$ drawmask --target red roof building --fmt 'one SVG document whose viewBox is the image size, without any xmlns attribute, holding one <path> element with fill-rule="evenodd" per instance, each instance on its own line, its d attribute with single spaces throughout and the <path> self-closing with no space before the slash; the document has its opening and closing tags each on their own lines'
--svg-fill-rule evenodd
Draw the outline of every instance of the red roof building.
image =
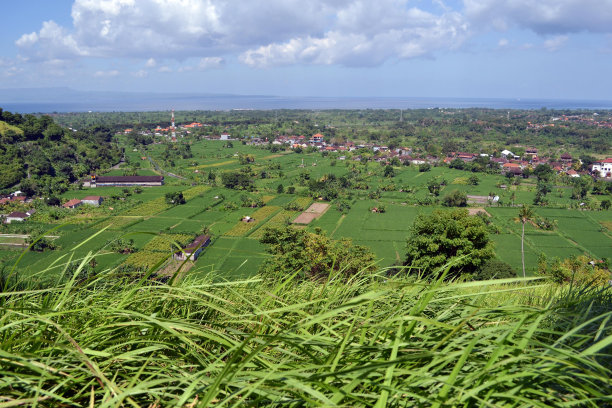
<svg viewBox="0 0 612 408">
<path fill-rule="evenodd" d="M 82 205 L 82 201 L 78 199 L 72 199 L 62 205 L 65 208 L 76 208 Z"/>
</svg>

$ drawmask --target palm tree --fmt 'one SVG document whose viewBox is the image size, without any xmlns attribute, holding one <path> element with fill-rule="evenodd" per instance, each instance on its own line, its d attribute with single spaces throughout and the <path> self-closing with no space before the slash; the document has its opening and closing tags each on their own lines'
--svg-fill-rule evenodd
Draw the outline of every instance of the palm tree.
<svg viewBox="0 0 612 408">
<path fill-rule="evenodd" d="M 523 204 L 519 212 L 519 218 L 522 224 L 521 248 L 522 260 L 522 265 L 523 277 L 526 278 L 525 270 L 524 243 L 524 239 L 525 223 L 533 218 L 533 213 L 531 209 Z"/>
</svg>

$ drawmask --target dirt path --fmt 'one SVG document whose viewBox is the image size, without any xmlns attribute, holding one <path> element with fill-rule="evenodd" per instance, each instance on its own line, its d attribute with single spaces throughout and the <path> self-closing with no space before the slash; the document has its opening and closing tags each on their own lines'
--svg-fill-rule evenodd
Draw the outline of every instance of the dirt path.
<svg viewBox="0 0 612 408">
<path fill-rule="evenodd" d="M 18 238 L 25 239 L 30 238 L 30 235 L 28 234 L 0 234 L 0 238 Z M 59 238 L 59 236 L 53 235 L 46 235 L 45 238 L 55 239 Z"/>
<path fill-rule="evenodd" d="M 336 226 L 333 231 L 330 235 L 330 237 L 333 237 L 335 233 L 342 223 L 346 216 L 347 215 L 343 214 L 336 224 Z"/>
<path fill-rule="evenodd" d="M 154 171 L 155 171 L 167 176 L 184 180 L 186 180 L 186 178 L 176 174 L 167 171 L 163 169 L 148 155 L 146 155 L 147 160 L 150 162 L 153 167 Z M 139 151 L 140 155 L 141 154 L 143 153 Z"/>
</svg>

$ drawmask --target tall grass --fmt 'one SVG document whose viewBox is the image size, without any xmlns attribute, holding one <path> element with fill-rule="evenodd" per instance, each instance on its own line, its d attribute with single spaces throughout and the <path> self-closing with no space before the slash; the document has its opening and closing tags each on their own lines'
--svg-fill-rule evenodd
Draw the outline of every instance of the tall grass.
<svg viewBox="0 0 612 408">
<path fill-rule="evenodd" d="M 327 282 L 296 282 L 292 275 L 273 283 L 254 279 L 231 282 L 183 279 L 170 285 L 148 280 L 130 280 L 111 270 L 84 281 L 77 281 L 78 271 L 65 282 L 41 289 L 24 282 L 6 288 L 0 295 L 0 407 L 23 406 L 265 406 L 491 406 L 604 406 L 612 404 L 611 365 L 612 326 L 611 289 L 559 287 L 534 279 L 449 284 L 396 277 L 356 276 L 349 282 L 331 279 Z"/>
</svg>

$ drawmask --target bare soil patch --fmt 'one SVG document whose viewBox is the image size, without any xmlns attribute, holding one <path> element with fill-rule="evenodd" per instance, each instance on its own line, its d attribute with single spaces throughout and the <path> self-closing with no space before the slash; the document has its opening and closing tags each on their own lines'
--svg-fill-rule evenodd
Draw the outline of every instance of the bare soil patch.
<svg viewBox="0 0 612 408">
<path fill-rule="evenodd" d="M 468 202 L 471 203 L 485 204 L 488 203 L 489 197 L 487 196 L 467 195 Z"/>
<path fill-rule="evenodd" d="M 477 208 L 470 208 L 468 209 L 469 215 L 475 215 L 480 212 L 482 212 L 488 216 L 488 217 L 492 217 L 491 216 L 484 208 L 480 207 L 475 207 Z"/>
<path fill-rule="evenodd" d="M 325 203 L 314 203 L 296 218 L 292 223 L 301 224 L 308 224 L 326 212 L 330 205 Z"/>
<path fill-rule="evenodd" d="M 159 270 L 158 274 L 164 276 L 169 276 L 169 277 L 173 276 L 176 271 L 180 268 L 180 272 L 176 279 L 182 279 L 187 272 L 195 265 L 193 261 L 188 261 L 183 264 L 184 261 L 182 261 L 171 259 L 163 268 Z"/>
</svg>

